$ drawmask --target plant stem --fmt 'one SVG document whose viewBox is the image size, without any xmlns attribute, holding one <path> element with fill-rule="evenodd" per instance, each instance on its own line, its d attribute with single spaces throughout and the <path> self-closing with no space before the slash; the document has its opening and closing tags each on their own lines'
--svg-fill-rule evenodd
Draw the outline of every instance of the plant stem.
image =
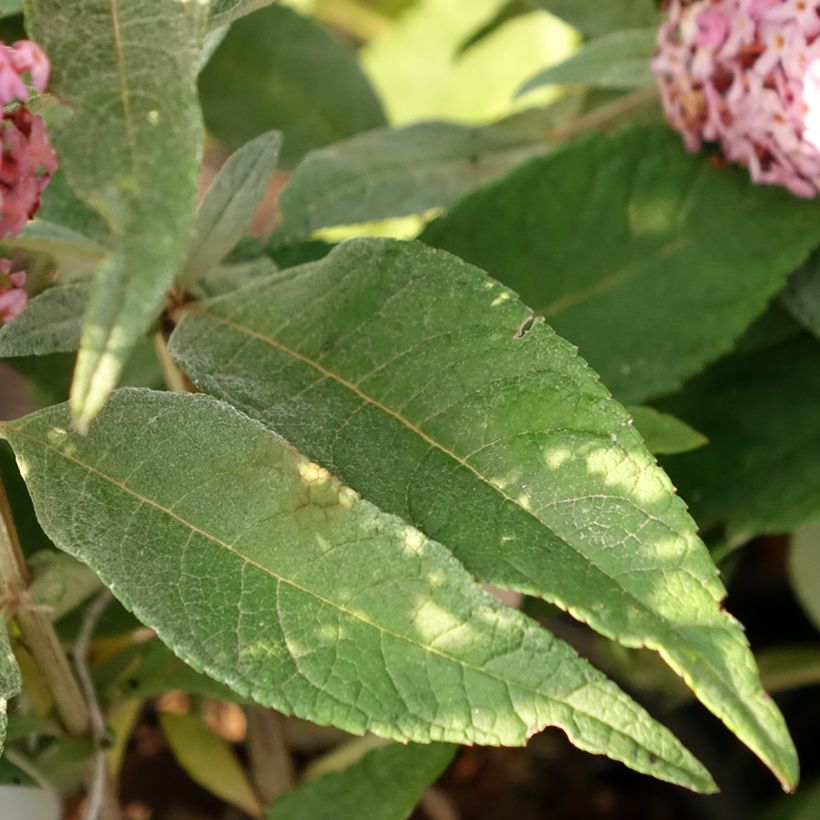
<svg viewBox="0 0 820 820">
<path fill-rule="evenodd" d="M 246 706 L 247 732 L 247 749 L 250 765 L 250 772 L 258 795 L 264 804 L 271 804 L 282 794 L 294 786 L 294 776 L 293 765 L 283 733 L 283 717 L 274 710 L 254 705 Z"/>
<path fill-rule="evenodd" d="M 559 142 L 571 139 L 589 131 L 602 129 L 606 126 L 612 126 L 616 124 L 623 118 L 637 110 L 655 103 L 660 98 L 657 89 L 652 86 L 647 88 L 642 88 L 618 98 L 612 102 L 594 109 L 554 128 L 549 130 L 549 137 L 551 141 Z"/>
<path fill-rule="evenodd" d="M 88 710 L 63 648 L 47 613 L 37 609 L 26 607 L 27 592 L 30 581 L 4 484 L 0 476 L 0 589 L 14 604 L 13 614 L 19 628 L 22 640 L 40 668 L 44 679 L 55 702 L 59 716 L 69 734 L 76 737 L 87 736 L 90 727 Z"/>
<path fill-rule="evenodd" d="M 168 390 L 174 392 L 193 392 L 193 387 L 184 374 L 176 364 L 169 353 L 166 338 L 162 332 L 157 332 L 153 338 L 155 350 Z"/>
</svg>

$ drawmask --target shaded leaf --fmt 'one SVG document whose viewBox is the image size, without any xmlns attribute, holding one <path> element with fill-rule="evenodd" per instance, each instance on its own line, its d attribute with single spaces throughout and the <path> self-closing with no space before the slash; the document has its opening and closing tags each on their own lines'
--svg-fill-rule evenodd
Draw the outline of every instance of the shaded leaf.
<svg viewBox="0 0 820 820">
<path fill-rule="evenodd" d="M 255 816 L 261 815 L 261 809 L 247 775 L 229 744 L 209 728 L 198 718 L 191 715 L 169 713 L 159 713 L 159 723 L 178 763 L 192 778 L 209 792 Z"/>
<path fill-rule="evenodd" d="M 686 423 L 668 414 L 662 413 L 653 408 L 645 406 L 629 406 L 627 408 L 648 449 L 655 454 L 675 454 L 694 450 L 708 443 L 708 439 Z"/>
<path fill-rule="evenodd" d="M 593 136 L 521 165 L 503 180 L 468 195 L 445 216 L 429 225 L 421 238 L 482 267 L 515 290 L 560 333 L 576 344 L 616 397 L 634 404 L 669 392 L 728 350 L 817 242 L 818 204 L 799 200 L 783 190 L 753 185 L 742 171 L 710 168 L 707 159 L 685 153 L 678 136 L 665 127 L 640 127 L 611 136 Z"/>
<path fill-rule="evenodd" d="M 263 256 L 251 261 L 229 265 L 224 265 L 211 270 L 192 292 L 199 298 L 212 297 L 232 292 L 261 278 L 271 275 L 277 271 L 277 267 L 269 256 Z"/>
<path fill-rule="evenodd" d="M 820 252 L 815 251 L 810 257 L 804 266 L 791 277 L 786 287 L 781 294 L 781 301 L 795 318 L 806 328 L 812 332 L 816 337 L 820 338 Z"/>
<path fill-rule="evenodd" d="M 654 81 L 649 68 L 649 62 L 655 46 L 656 28 L 618 31 L 591 41 L 578 52 L 562 62 L 538 73 L 523 84 L 517 93 L 522 94 L 546 84 L 581 84 L 596 88 L 628 89 L 645 87 Z"/>
<path fill-rule="evenodd" d="M 359 498 L 259 424 L 209 396 L 126 389 L 117 392 L 85 437 L 71 430 L 65 404 L 0 427 L 15 449 L 44 528 L 61 548 L 90 564 L 114 593 L 189 664 L 264 705 L 355 733 L 372 732 L 404 741 L 440 741 L 519 745 L 546 725 L 559 725 L 579 748 L 611 756 L 636 769 L 704 791 L 714 788 L 708 775 L 671 734 L 568 646 L 483 591 L 445 548 Z M 166 469 L 173 440 L 174 470 Z"/>
<path fill-rule="evenodd" d="M 274 130 L 283 131 L 284 141 L 281 162 L 290 167 L 308 151 L 385 124 L 385 119 L 379 101 L 358 66 L 354 52 L 333 37 L 318 24 L 284 6 L 271 5 L 235 22 L 201 75 L 200 85 L 205 121 L 210 131 L 231 149 L 236 149 L 260 134 Z"/>
<path fill-rule="evenodd" d="M 53 63 L 52 90 L 73 112 L 52 132 L 62 166 L 74 192 L 104 215 L 111 229 L 111 251 L 98 267 L 90 297 L 72 389 L 72 403 L 76 424 L 86 428 L 115 386 L 130 351 L 158 313 L 182 257 L 194 217 L 203 129 L 196 96 L 196 72 L 208 8 L 200 2 L 169 3 L 165 0 L 146 0 L 138 4 L 109 0 L 31 0 L 27 4 L 27 24 L 31 34 L 49 54 Z"/>
<path fill-rule="evenodd" d="M 345 243 L 327 257 L 193 309 L 171 337 L 171 352 L 198 385 L 265 423 L 381 508 L 405 519 L 452 550 L 474 575 L 496 587 L 541 596 L 625 645 L 655 648 L 688 681 L 700 699 L 788 782 L 795 777 L 795 759 L 781 715 L 761 690 L 753 660 L 739 625 L 719 607 L 726 591 L 685 507 L 629 422 L 629 418 L 574 350 L 506 289 L 458 259 L 416 244 L 370 239 Z"/>
<path fill-rule="evenodd" d="M 280 132 L 270 132 L 259 136 L 232 154 L 216 176 L 199 208 L 193 232 L 188 244 L 188 251 L 177 278 L 180 287 L 187 289 L 220 263 L 244 235 L 268 189 L 270 179 L 275 169 L 282 140 Z"/>
<path fill-rule="evenodd" d="M 548 147 L 542 132 L 539 141 L 498 126 L 475 128 L 444 122 L 428 122 L 397 129 L 379 129 L 311 153 L 297 168 L 280 196 L 279 206 L 283 214 L 283 223 L 277 231 L 278 237 L 303 238 L 320 228 L 423 213 L 429 209 L 447 206 L 467 191 L 501 175 L 522 160 Z"/>
<path fill-rule="evenodd" d="M 0 327 L 0 357 L 37 356 L 53 353 L 74 351 L 78 349 L 82 331 L 83 318 L 88 301 L 90 288 L 86 282 L 49 287 L 32 299 L 25 311 L 14 321 Z"/>
<path fill-rule="evenodd" d="M 820 631 L 820 521 L 799 528 L 793 535 L 789 556 L 789 573 L 793 589 L 805 612 Z"/>
<path fill-rule="evenodd" d="M 606 0 L 605 4 L 597 0 L 526 0 L 531 4 L 556 15 L 588 35 L 601 35 L 618 30 L 653 26 L 657 24 L 660 15 L 656 9 L 654 0 Z"/>
<path fill-rule="evenodd" d="M 738 544 L 760 533 L 785 533 L 820 516 L 820 386 L 820 344 L 806 335 L 757 352 L 729 357 L 694 380 L 680 393 L 660 403 L 659 407 L 693 425 L 709 439 L 708 445 L 693 452 L 664 459 L 665 465 L 703 530 L 727 521 L 730 540 Z"/>
<path fill-rule="evenodd" d="M 424 790 L 440 776 L 450 763 L 456 751 L 455 747 L 437 744 L 429 746 L 391 744 L 383 748 L 371 751 L 360 760 L 341 772 L 327 774 L 284 795 L 266 813 L 267 820 L 404 820 L 412 813 Z"/>
</svg>

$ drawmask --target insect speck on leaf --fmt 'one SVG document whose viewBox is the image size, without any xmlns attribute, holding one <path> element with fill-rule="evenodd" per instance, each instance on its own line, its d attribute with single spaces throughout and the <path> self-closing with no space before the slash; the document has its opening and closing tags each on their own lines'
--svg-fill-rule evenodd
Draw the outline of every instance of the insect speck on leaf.
<svg viewBox="0 0 820 820">
<path fill-rule="evenodd" d="M 535 314 L 531 314 L 525 318 L 519 326 L 512 339 L 518 340 L 521 339 L 530 331 L 534 324 L 536 318 Z"/>
</svg>

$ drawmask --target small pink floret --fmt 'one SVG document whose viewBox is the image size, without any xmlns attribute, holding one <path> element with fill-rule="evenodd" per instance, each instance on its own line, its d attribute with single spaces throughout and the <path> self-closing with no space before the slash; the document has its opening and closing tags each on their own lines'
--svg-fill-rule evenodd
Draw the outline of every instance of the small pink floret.
<svg viewBox="0 0 820 820">
<path fill-rule="evenodd" d="M 28 303 L 28 294 L 23 288 L 26 278 L 25 272 L 11 272 L 11 261 L 7 259 L 0 259 L 0 321 L 7 323 L 19 316 L 25 309 Z"/>
<path fill-rule="evenodd" d="M 50 74 L 50 62 L 43 51 L 36 43 L 26 40 L 14 42 L 13 49 L 13 62 L 16 69 L 20 74 L 26 73 L 30 74 L 32 84 L 38 91 L 43 92 L 47 86 Z"/>
<path fill-rule="evenodd" d="M 667 19 L 659 30 L 656 55 L 652 61 L 667 119 L 681 133 L 688 150 L 699 151 L 704 141 L 718 143 L 726 159 L 747 166 L 754 181 L 783 186 L 800 197 L 815 197 L 820 191 L 820 0 L 670 0 Z"/>
</svg>

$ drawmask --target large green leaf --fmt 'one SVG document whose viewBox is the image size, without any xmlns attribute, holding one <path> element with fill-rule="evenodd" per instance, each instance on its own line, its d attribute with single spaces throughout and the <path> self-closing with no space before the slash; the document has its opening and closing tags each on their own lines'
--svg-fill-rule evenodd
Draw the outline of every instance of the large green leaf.
<svg viewBox="0 0 820 820">
<path fill-rule="evenodd" d="M 312 153 L 298 166 L 278 200 L 284 220 L 276 235 L 288 238 L 302 238 L 320 228 L 423 213 L 429 209 L 447 206 L 467 191 L 500 176 L 520 161 L 548 147 L 542 131 L 540 140 L 500 125 L 478 128 L 443 122 L 428 122 L 397 129 L 378 129 Z"/>
<path fill-rule="evenodd" d="M 664 127 L 641 127 L 610 136 L 593 136 L 521 165 L 505 179 L 466 196 L 448 215 L 430 225 L 421 238 L 484 268 L 520 294 L 562 334 L 575 343 L 616 396 L 634 403 L 668 392 L 728 350 L 817 242 L 820 205 L 799 200 L 782 190 L 752 185 L 743 171 L 711 168 L 706 158 L 686 154 L 677 135 Z"/>
<path fill-rule="evenodd" d="M 52 89 L 73 112 L 54 132 L 54 140 L 67 179 L 78 196 L 102 213 L 111 228 L 110 252 L 98 267 L 87 312 L 72 392 L 75 421 L 81 428 L 88 425 L 115 386 L 130 351 L 157 315 L 183 255 L 194 216 L 202 140 L 202 125 L 196 97 L 196 71 L 207 15 L 207 3 L 157 0 L 130 3 L 119 0 L 27 0 L 27 29 L 49 54 L 53 63 Z"/>
<path fill-rule="evenodd" d="M 381 508 L 402 517 L 448 547 L 480 580 L 542 596 L 625 645 L 656 648 L 715 712 L 789 784 L 797 777 L 794 753 L 779 711 L 761 690 L 753 660 L 740 627 L 720 606 L 726 592 L 685 508 L 621 408 L 574 350 L 505 288 L 456 258 L 413 243 L 361 239 L 341 246 L 322 261 L 276 275 L 236 293 L 193 308 L 171 337 L 172 353 L 197 384 L 264 422 Z"/>
<path fill-rule="evenodd" d="M 354 52 L 327 32 L 318 24 L 286 7 L 274 5 L 262 9 L 235 22 L 201 75 L 200 88 L 206 123 L 210 131 L 230 148 L 235 149 L 264 132 L 280 129 L 284 135 L 282 162 L 290 166 L 311 150 L 385 124 L 385 119 L 379 101 L 358 66 Z"/>
<path fill-rule="evenodd" d="M 21 685 L 20 672 L 10 647 L 4 621 L 0 618 L 0 753 L 2 753 L 5 743 L 7 723 L 7 701 L 20 692 Z"/>
<path fill-rule="evenodd" d="M 650 85 L 653 81 L 649 66 L 656 39 L 656 28 L 618 31 L 594 40 L 563 62 L 543 70 L 528 80 L 520 89 L 521 94 L 546 84 L 583 84 L 595 88 L 610 88 L 617 89 L 638 88 Z"/>
<path fill-rule="evenodd" d="M 687 385 L 685 389 L 659 406 L 686 421 L 707 436 L 710 443 L 696 451 L 663 460 L 701 527 L 706 529 L 726 521 L 730 539 L 738 544 L 759 533 L 785 533 L 820 516 L 820 371 L 820 344 L 807 334 L 766 349 L 727 358 Z"/>
<path fill-rule="evenodd" d="M 342 771 L 327 774 L 280 797 L 266 814 L 266 820 L 407 820 L 425 789 L 438 778 L 450 763 L 455 753 L 455 747 L 439 744 L 428 746 L 392 744 L 383 748 L 372 750 L 361 759 Z"/>
<path fill-rule="evenodd" d="M 62 549 L 89 563 L 107 585 L 186 662 L 266 706 L 360 734 L 367 730 L 402 741 L 439 741 L 519 745 L 546 725 L 559 725 L 579 747 L 618 759 L 635 769 L 706 791 L 713 788 L 707 773 L 668 732 L 568 646 L 483 591 L 445 548 L 365 501 L 259 424 L 209 396 L 126 389 L 116 392 L 86 436 L 71 430 L 65 404 L 0 427 L 14 448 L 45 530 Z"/>
<path fill-rule="evenodd" d="M 14 321 L 0 327 L 0 357 L 42 355 L 58 352 L 72 352 L 77 350 L 81 338 L 83 314 L 88 303 L 89 285 L 81 282 L 67 285 L 48 288 L 31 300 L 25 312 Z"/>
</svg>

